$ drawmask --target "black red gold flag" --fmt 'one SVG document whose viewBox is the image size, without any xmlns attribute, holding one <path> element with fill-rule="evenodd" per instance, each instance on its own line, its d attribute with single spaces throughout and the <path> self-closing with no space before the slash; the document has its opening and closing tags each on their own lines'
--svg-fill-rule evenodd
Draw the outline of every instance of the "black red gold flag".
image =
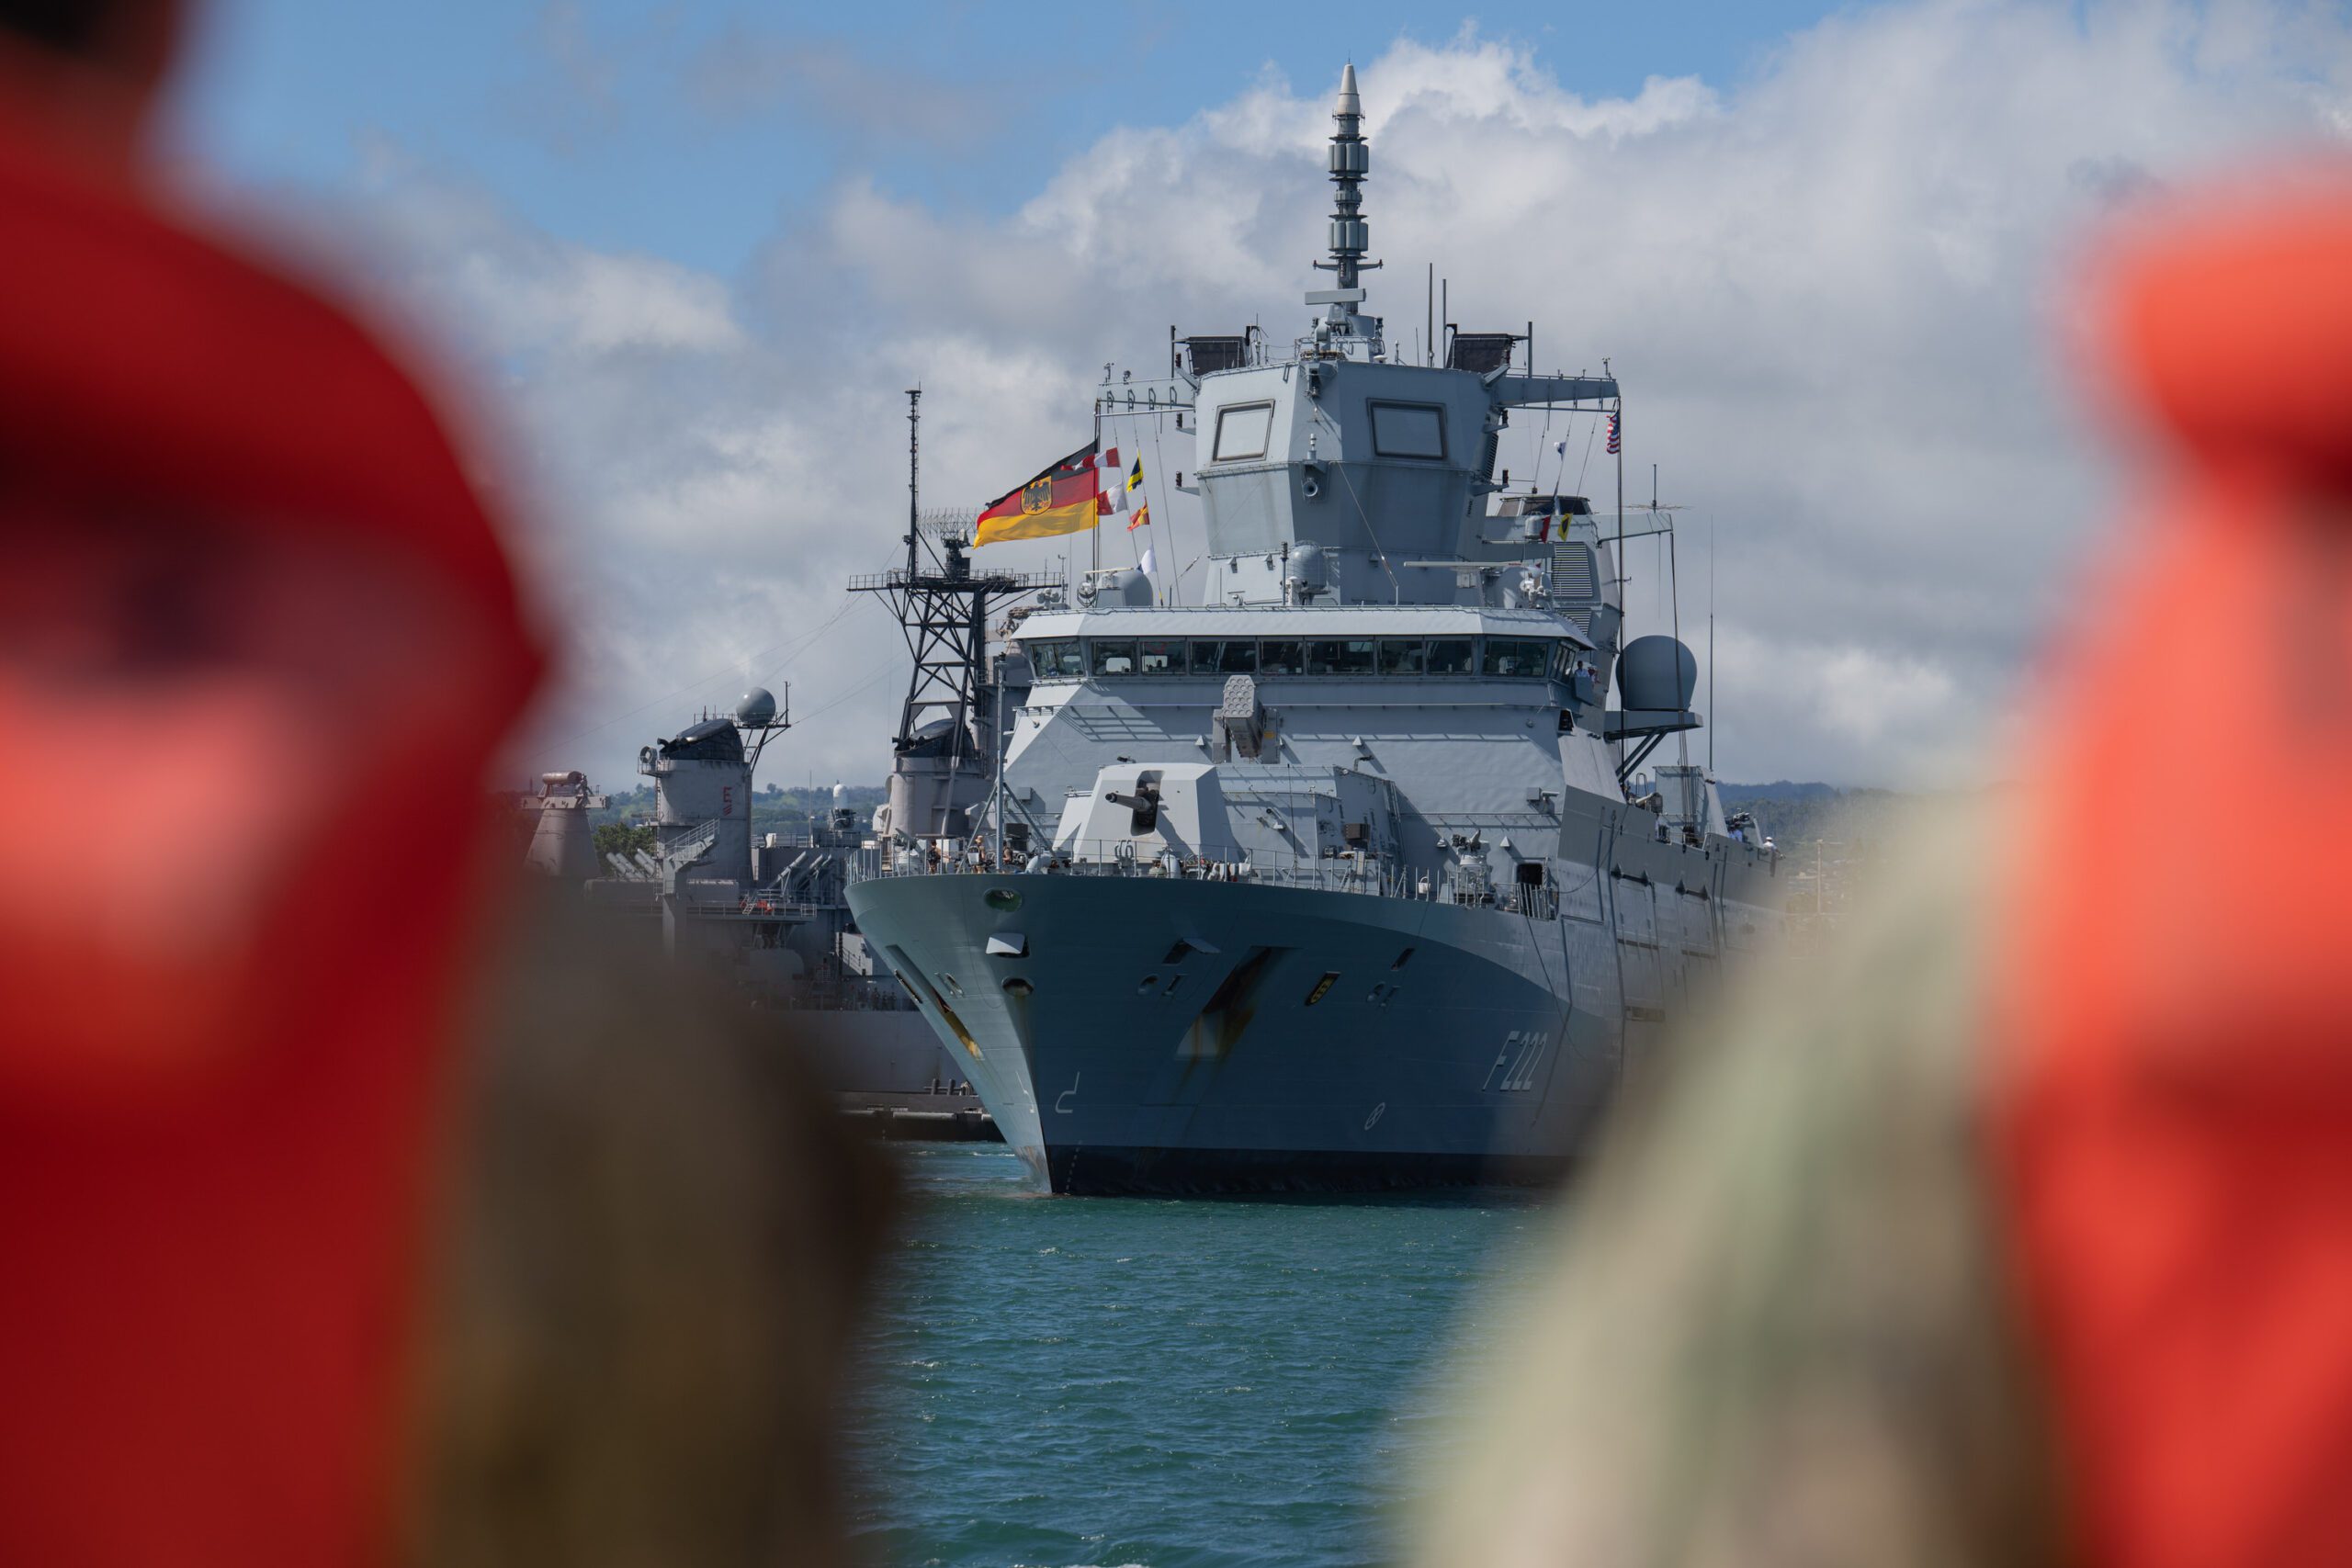
<svg viewBox="0 0 2352 1568">
<path fill-rule="evenodd" d="M 979 513 L 974 538 L 975 547 L 1008 540 L 1045 537 L 1081 531 L 1093 525 L 1103 506 L 1096 442 L 1088 444 L 992 502 Z"/>
</svg>

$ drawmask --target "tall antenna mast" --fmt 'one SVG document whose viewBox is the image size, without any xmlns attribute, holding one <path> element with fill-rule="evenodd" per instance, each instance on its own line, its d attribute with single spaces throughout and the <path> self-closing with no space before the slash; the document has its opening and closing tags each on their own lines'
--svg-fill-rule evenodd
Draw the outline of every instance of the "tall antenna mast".
<svg viewBox="0 0 2352 1568">
<path fill-rule="evenodd" d="M 1362 186 L 1369 168 L 1369 146 L 1362 133 L 1363 109 L 1352 62 L 1346 64 L 1332 114 L 1337 127 L 1330 139 L 1329 168 L 1335 193 L 1328 239 L 1329 259 L 1312 263 L 1317 269 L 1336 273 L 1337 288 L 1309 292 L 1306 303 L 1329 307 L 1328 321 L 1337 335 L 1365 336 L 1357 308 L 1364 299 L 1360 275 L 1382 265 L 1363 259 L 1368 248 L 1368 227 L 1362 215 Z"/>
<path fill-rule="evenodd" d="M 919 403 L 922 391 L 917 388 L 908 389 L 910 434 L 909 522 L 905 541 L 908 552 L 906 571 L 910 579 L 918 569 L 917 542 L 920 532 L 918 509 L 919 502 Z"/>
</svg>

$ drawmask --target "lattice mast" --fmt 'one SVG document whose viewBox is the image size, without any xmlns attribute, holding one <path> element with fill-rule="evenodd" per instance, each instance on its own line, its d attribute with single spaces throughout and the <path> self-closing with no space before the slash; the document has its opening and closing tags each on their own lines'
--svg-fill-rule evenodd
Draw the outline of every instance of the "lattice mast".
<svg viewBox="0 0 2352 1568">
<path fill-rule="evenodd" d="M 989 711 L 986 631 L 992 604 L 1024 595 L 1057 581 L 1046 574 L 973 571 L 968 554 L 973 517 L 965 512 L 923 515 L 920 509 L 920 389 L 909 389 L 909 502 L 905 565 L 884 573 L 852 578 L 850 591 L 881 594 L 899 623 L 913 663 L 894 744 L 895 773 L 906 773 L 917 758 L 943 787 L 905 794 L 911 819 L 892 824 L 913 837 L 959 833 L 948 816 L 978 784 L 958 788 L 954 780 L 984 780 L 994 740 L 983 737 L 975 720 Z"/>
</svg>

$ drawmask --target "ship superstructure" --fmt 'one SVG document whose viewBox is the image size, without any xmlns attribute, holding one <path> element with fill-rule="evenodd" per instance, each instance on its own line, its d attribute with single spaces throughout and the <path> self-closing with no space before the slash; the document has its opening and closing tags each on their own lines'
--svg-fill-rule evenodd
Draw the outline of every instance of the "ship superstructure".
<svg viewBox="0 0 2352 1568">
<path fill-rule="evenodd" d="M 610 803 L 576 772 L 549 773 L 516 806 L 536 818 L 526 865 L 669 952 L 698 982 L 729 990 L 775 1021 L 776 1046 L 794 1055 L 847 1111 L 872 1118 L 892 1137 L 971 1138 L 993 1135 L 956 1060 L 949 1059 L 896 978 L 875 966 L 853 923 L 844 893 L 854 863 L 876 855 L 875 840 L 835 787 L 834 804 L 801 832 L 754 832 L 754 772 L 767 745 L 790 727 L 784 701 L 755 686 L 728 712 L 701 711 L 684 728 L 640 749 L 638 770 L 653 784 L 652 847 L 598 854 L 587 814 Z"/>
<path fill-rule="evenodd" d="M 1097 413 L 1177 416 L 1197 443 L 1191 468 L 1207 534 L 1206 578 L 1196 603 L 1173 605 L 1141 571 L 1091 573 L 1073 604 L 1043 604 L 1013 627 L 1003 689 L 1025 685 L 968 838 L 904 840 L 848 893 L 860 930 L 914 995 L 1015 1148 L 1057 1191 L 1211 1190 L 1547 1178 L 1565 1168 L 1669 1015 L 1706 989 L 1720 961 L 1778 929 L 1776 863 L 1765 844 L 1731 834 L 1703 769 L 1643 766 L 1662 739 L 1696 729 L 1694 658 L 1674 637 L 1624 637 L 1623 542 L 1666 525 L 1567 496 L 1505 496 L 1495 471 L 1499 436 L 1515 410 L 1618 412 L 1613 377 L 1536 373 L 1525 335 L 1453 333 L 1416 364 L 1365 310 L 1367 147 L 1352 66 L 1335 107 L 1328 288 L 1308 292 L 1309 328 L 1282 355 L 1254 333 L 1180 340 L 1165 383 L 1107 385 Z"/>
</svg>

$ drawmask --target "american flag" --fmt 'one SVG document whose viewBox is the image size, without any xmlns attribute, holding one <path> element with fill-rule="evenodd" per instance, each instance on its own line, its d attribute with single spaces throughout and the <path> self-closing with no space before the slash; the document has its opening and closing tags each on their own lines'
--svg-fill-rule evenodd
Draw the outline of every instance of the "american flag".
<svg viewBox="0 0 2352 1568">
<path fill-rule="evenodd" d="M 1621 412 L 1612 412 L 1609 419 L 1606 450 L 1609 455 L 1617 455 L 1621 453 Z"/>
</svg>

